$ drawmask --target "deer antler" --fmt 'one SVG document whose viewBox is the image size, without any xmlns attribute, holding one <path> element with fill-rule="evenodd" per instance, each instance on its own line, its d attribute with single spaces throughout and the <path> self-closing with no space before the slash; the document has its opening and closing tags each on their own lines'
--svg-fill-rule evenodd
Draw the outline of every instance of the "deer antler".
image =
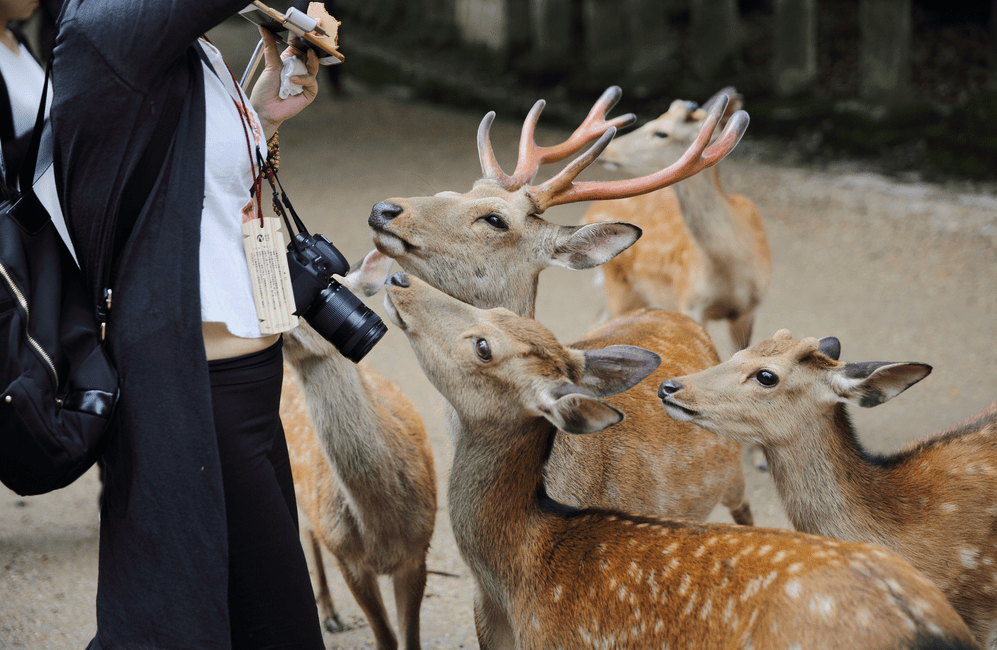
<svg viewBox="0 0 997 650">
<path fill-rule="evenodd" d="M 748 114 L 743 111 L 736 112 L 730 119 L 716 142 L 707 148 L 713 132 L 725 110 L 729 100 L 725 94 L 712 101 L 709 113 L 694 142 L 678 161 L 658 172 L 639 178 L 614 181 L 573 183 L 574 179 L 601 154 L 615 135 L 615 128 L 609 128 L 593 146 L 554 177 L 540 185 L 527 187 L 526 191 L 541 213 L 552 206 L 581 201 L 626 198 L 650 192 L 677 183 L 721 161 L 739 142 L 749 122 Z"/>
<path fill-rule="evenodd" d="M 612 86 L 605 91 L 594 105 L 585 119 L 566 141 L 558 145 L 547 147 L 539 147 L 534 140 L 535 129 L 541 112 L 545 105 L 545 100 L 538 100 L 529 113 L 522 128 L 518 159 L 516 169 L 512 176 L 505 174 L 497 162 L 490 142 L 489 131 L 495 116 L 493 111 L 485 115 L 478 129 L 477 142 L 483 177 L 497 182 L 508 190 L 515 190 L 531 182 L 542 164 L 560 161 L 575 153 L 592 140 L 612 130 L 614 134 L 618 127 L 632 124 L 636 119 L 633 114 L 627 114 L 610 120 L 606 120 L 606 114 L 618 101 L 622 93 L 618 86 Z"/>
</svg>

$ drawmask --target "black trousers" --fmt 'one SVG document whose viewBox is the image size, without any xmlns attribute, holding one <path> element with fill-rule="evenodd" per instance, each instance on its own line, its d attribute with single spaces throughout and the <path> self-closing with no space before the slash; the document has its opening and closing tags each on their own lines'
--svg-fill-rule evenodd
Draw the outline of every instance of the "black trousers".
<svg viewBox="0 0 997 650">
<path fill-rule="evenodd" d="M 279 406 L 282 378 L 282 341 L 259 353 L 209 362 L 212 399 L 221 464 L 227 519 L 229 556 L 228 600 L 233 650 L 325 650 L 309 574 L 299 536 L 296 504 L 287 447 L 279 415 Z"/>
</svg>

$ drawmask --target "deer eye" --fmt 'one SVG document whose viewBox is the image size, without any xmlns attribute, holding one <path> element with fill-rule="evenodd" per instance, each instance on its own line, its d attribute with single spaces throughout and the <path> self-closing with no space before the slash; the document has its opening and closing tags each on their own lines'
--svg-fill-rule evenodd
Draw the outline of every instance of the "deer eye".
<svg viewBox="0 0 997 650">
<path fill-rule="evenodd" d="M 760 370 L 755 376 L 756 381 L 760 384 L 766 387 L 771 387 L 776 385 L 779 380 L 778 376 L 774 373 L 768 370 Z"/>
<path fill-rule="evenodd" d="M 668 137 L 668 133 L 663 131 L 656 131 L 654 135 L 658 138 L 666 138 Z"/>
<path fill-rule="evenodd" d="M 484 217 L 484 221 L 490 226 L 494 228 L 499 231 L 504 231 L 508 230 L 508 226 L 506 222 L 499 216 L 495 214 L 490 214 Z"/>
<path fill-rule="evenodd" d="M 475 351 L 479 358 L 484 361 L 490 361 L 492 357 L 492 354 L 489 343 L 485 339 L 481 338 L 476 340 L 474 343 Z"/>
</svg>

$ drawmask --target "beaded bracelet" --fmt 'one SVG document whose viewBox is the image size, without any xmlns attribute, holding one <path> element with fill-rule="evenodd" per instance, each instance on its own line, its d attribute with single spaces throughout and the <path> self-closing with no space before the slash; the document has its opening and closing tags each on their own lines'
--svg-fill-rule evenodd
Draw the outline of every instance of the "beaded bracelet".
<svg viewBox="0 0 997 650">
<path fill-rule="evenodd" d="M 279 132 L 275 132 L 267 142 L 267 160 L 276 172 L 279 170 L 280 161 L 279 142 Z"/>
</svg>

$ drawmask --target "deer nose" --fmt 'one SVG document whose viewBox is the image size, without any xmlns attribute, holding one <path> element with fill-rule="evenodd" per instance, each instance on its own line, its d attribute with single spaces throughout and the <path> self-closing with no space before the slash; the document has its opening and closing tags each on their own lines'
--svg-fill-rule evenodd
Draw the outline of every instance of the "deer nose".
<svg viewBox="0 0 997 650">
<path fill-rule="evenodd" d="M 405 288 L 408 288 L 410 285 L 409 279 L 406 273 L 402 272 L 397 272 L 388 279 L 388 283 L 394 286 Z"/>
<path fill-rule="evenodd" d="M 403 208 L 395 204 L 387 202 L 379 202 L 373 206 L 368 221 L 369 227 L 376 228 L 386 224 L 403 212 Z"/>
<path fill-rule="evenodd" d="M 665 396 L 672 395 L 683 388 L 681 383 L 673 379 L 663 381 L 659 387 L 658 394 L 659 398 L 664 398 Z"/>
</svg>

